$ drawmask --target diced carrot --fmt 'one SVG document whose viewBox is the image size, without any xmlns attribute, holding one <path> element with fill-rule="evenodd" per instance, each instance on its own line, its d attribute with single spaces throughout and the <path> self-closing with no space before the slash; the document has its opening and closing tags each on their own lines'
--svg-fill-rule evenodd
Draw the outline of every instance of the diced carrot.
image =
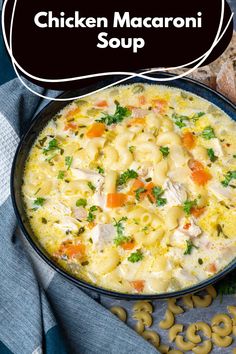
<svg viewBox="0 0 236 354">
<path fill-rule="evenodd" d="M 65 126 L 64 129 L 65 131 L 70 129 L 75 131 L 78 127 L 77 124 L 76 124 L 72 122 L 68 122 Z"/>
<path fill-rule="evenodd" d="M 102 100 L 102 101 L 96 103 L 96 106 L 99 107 L 107 107 L 108 105 L 107 101 L 106 100 Z"/>
<path fill-rule="evenodd" d="M 196 139 L 193 133 L 189 132 L 187 132 L 183 134 L 182 140 L 183 146 L 187 149 L 192 150 L 190 149 L 194 148 L 196 141 Z"/>
<path fill-rule="evenodd" d="M 207 171 L 203 170 L 196 170 L 192 172 L 191 177 L 195 184 L 196 183 L 198 185 L 205 185 L 210 179 L 211 181 L 212 176 Z"/>
<path fill-rule="evenodd" d="M 111 193 L 107 194 L 107 207 L 110 208 L 114 208 L 123 206 L 125 204 L 127 197 L 125 194 L 121 193 Z"/>
<path fill-rule="evenodd" d="M 61 245 L 59 250 L 60 254 L 65 254 L 68 258 L 75 257 L 75 256 L 81 258 L 85 255 L 85 245 L 81 244 L 74 245 L 72 244 L 65 244 Z"/>
<path fill-rule="evenodd" d="M 135 280 L 137 281 L 132 281 L 131 284 L 138 293 L 139 291 L 139 293 L 143 291 L 145 283 L 145 281 L 143 280 Z"/>
<path fill-rule="evenodd" d="M 139 179 L 135 179 L 135 180 L 130 190 L 129 194 L 133 195 L 137 189 L 144 187 L 144 183 L 140 180 Z"/>
<path fill-rule="evenodd" d="M 87 134 L 86 134 L 88 138 L 92 138 L 99 137 L 103 134 L 105 130 L 105 126 L 104 124 L 99 122 L 95 122 L 95 124 L 94 122 L 88 131 Z"/>
<path fill-rule="evenodd" d="M 186 223 L 183 227 L 184 230 L 188 230 L 191 226 L 191 223 Z"/>
<path fill-rule="evenodd" d="M 144 125 L 146 122 L 145 118 L 133 118 L 132 120 L 128 122 L 128 125 L 129 127 L 135 125 Z"/>
<path fill-rule="evenodd" d="M 144 95 L 142 95 L 138 97 L 139 103 L 140 105 L 144 105 L 146 103 L 146 99 Z"/>
<path fill-rule="evenodd" d="M 211 263 L 210 265 L 209 263 L 208 270 L 208 271 L 212 273 L 216 273 L 217 269 L 216 265 L 214 264 L 216 263 Z"/>
<path fill-rule="evenodd" d="M 201 216 L 204 212 L 205 211 L 205 207 L 197 208 L 193 207 L 192 209 L 191 207 L 191 213 L 193 216 L 197 218 Z"/>
<path fill-rule="evenodd" d="M 149 183 L 145 186 L 146 192 L 146 194 L 149 200 L 153 203 L 157 200 L 156 199 L 153 194 L 152 191 L 153 187 L 154 189 L 154 184 L 151 182 Z"/>
<path fill-rule="evenodd" d="M 81 108 L 77 107 L 73 109 L 72 109 L 66 114 L 66 118 L 67 120 L 73 117 L 79 113 L 80 113 L 80 109 Z"/>
<path fill-rule="evenodd" d="M 191 171 L 196 172 L 194 171 L 199 171 L 204 170 L 204 166 L 203 165 L 200 161 L 192 159 L 190 161 L 189 159 L 188 165 L 191 170 Z"/>
<path fill-rule="evenodd" d="M 135 244 L 135 242 L 131 241 L 130 242 L 126 242 L 122 244 L 121 243 L 121 247 L 125 250 L 130 250 L 134 248 Z"/>
<path fill-rule="evenodd" d="M 156 99 L 152 100 L 152 103 L 159 112 L 161 114 L 165 113 L 168 105 L 168 103 L 165 99 L 161 98 Z"/>
</svg>

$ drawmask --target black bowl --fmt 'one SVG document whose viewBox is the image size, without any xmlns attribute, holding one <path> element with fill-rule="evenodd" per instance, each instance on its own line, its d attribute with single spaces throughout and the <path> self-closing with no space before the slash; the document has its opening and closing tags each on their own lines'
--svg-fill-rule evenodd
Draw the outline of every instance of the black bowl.
<svg viewBox="0 0 236 354">
<path fill-rule="evenodd" d="M 128 294 L 111 291 L 91 284 L 77 278 L 69 274 L 61 267 L 53 261 L 48 253 L 40 244 L 31 229 L 25 210 L 21 190 L 25 163 L 31 148 L 38 135 L 50 119 L 68 103 L 68 101 L 53 101 L 46 106 L 30 123 L 28 129 L 21 139 L 14 158 L 11 175 L 11 193 L 13 204 L 17 219 L 23 233 L 31 245 L 43 260 L 59 273 L 79 287 L 91 290 L 97 293 L 122 299 L 130 300 L 151 299 L 161 299 L 173 297 L 178 297 L 198 291 L 218 281 L 230 272 L 236 268 L 236 259 L 221 271 L 215 275 L 193 286 L 175 292 L 148 295 L 144 294 Z M 235 106 L 225 97 L 204 85 L 189 78 L 182 78 L 168 82 L 161 82 L 160 84 L 179 88 L 188 91 L 206 99 L 217 106 L 236 121 L 236 113 Z M 113 77 L 110 79 L 99 83 L 76 91 L 63 93 L 59 98 L 68 98 L 77 96 L 88 93 L 92 90 L 100 88 L 105 86 L 120 79 L 122 77 Z M 137 77 L 128 79 L 123 84 L 128 84 L 140 82 L 145 83 L 156 83 L 147 79 L 141 79 Z M 174 74 L 166 73 L 158 73 L 158 77 L 163 78 L 172 77 Z"/>
</svg>

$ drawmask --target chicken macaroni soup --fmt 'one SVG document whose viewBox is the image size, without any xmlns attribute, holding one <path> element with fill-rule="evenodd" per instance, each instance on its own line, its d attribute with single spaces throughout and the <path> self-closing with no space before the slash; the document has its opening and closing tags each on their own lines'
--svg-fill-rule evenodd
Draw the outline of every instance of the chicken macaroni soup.
<svg viewBox="0 0 236 354">
<path fill-rule="evenodd" d="M 236 252 L 236 135 L 236 123 L 211 103 L 197 96 L 178 89 L 156 85 L 133 84 L 114 88 L 74 101 L 53 117 L 40 134 L 30 152 L 25 168 L 22 191 L 28 216 L 33 232 L 54 261 L 75 277 L 104 288 L 119 292 L 153 294 L 174 291 L 191 286 L 216 274 L 234 259 Z"/>
</svg>

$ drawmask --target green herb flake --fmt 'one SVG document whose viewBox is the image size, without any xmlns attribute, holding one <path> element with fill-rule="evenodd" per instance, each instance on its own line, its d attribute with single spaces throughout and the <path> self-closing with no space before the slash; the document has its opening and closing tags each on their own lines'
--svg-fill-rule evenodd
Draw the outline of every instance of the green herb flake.
<svg viewBox="0 0 236 354">
<path fill-rule="evenodd" d="M 94 213 L 94 211 L 97 211 L 98 210 L 97 206 L 93 206 L 91 207 L 90 208 L 88 214 L 87 220 L 88 222 L 92 222 L 94 221 L 96 217 Z"/>
<path fill-rule="evenodd" d="M 96 121 L 104 123 L 107 125 L 117 124 L 118 123 L 123 121 L 124 119 L 125 118 L 130 116 L 131 115 L 131 111 L 126 107 L 122 107 L 117 100 L 116 102 L 115 100 L 116 109 L 114 114 L 112 115 L 111 115 L 104 113 L 103 112 L 104 116 L 97 120 Z"/>
<path fill-rule="evenodd" d="M 187 240 L 186 243 L 186 249 L 184 253 L 184 255 L 190 255 L 192 252 L 193 248 L 194 248 L 198 249 L 199 248 L 195 246 L 191 240 Z"/>
<path fill-rule="evenodd" d="M 186 123 L 183 122 L 185 121 L 189 121 L 189 117 L 182 115 L 180 115 L 175 113 L 171 115 L 173 116 L 172 117 L 174 120 L 175 125 L 179 127 L 180 129 L 184 127 L 186 127 Z"/>
<path fill-rule="evenodd" d="M 43 153 L 46 155 L 50 152 L 57 150 L 60 150 L 61 152 L 61 149 L 58 144 L 58 141 L 54 138 L 49 142 L 48 147 L 43 149 Z"/>
<path fill-rule="evenodd" d="M 144 256 L 141 250 L 139 248 L 136 252 L 130 253 L 132 254 L 128 257 L 128 261 L 133 262 L 131 263 L 135 263 L 141 261 L 144 257 Z"/>
<path fill-rule="evenodd" d="M 73 161 L 73 157 L 71 156 L 66 156 L 65 159 L 65 165 L 67 166 L 67 170 L 69 170 L 71 166 Z"/>
<path fill-rule="evenodd" d="M 152 180 L 152 178 L 150 177 L 148 178 L 146 178 L 145 181 L 147 182 L 151 182 Z"/>
<path fill-rule="evenodd" d="M 205 114 L 205 112 L 197 112 L 199 113 L 195 113 L 191 118 L 194 122 L 198 121 L 200 117 L 204 116 Z"/>
<path fill-rule="evenodd" d="M 81 226 L 83 227 L 80 227 L 77 234 L 78 236 L 85 232 L 85 227 Z"/>
<path fill-rule="evenodd" d="M 128 148 L 131 153 L 134 153 L 135 147 L 136 146 L 129 146 L 129 148 Z"/>
<path fill-rule="evenodd" d="M 163 157 L 167 157 L 169 154 L 169 147 L 165 147 L 161 146 L 159 150 L 160 150 L 163 156 Z"/>
<path fill-rule="evenodd" d="M 117 221 L 118 220 L 114 219 L 114 226 L 116 229 L 117 236 L 115 237 L 114 242 L 117 247 L 123 243 L 128 242 L 132 239 L 131 238 L 124 235 L 124 227 L 123 222 L 127 220 L 127 217 L 122 217 L 121 219 Z"/>
<path fill-rule="evenodd" d="M 43 224 L 47 224 L 47 219 L 43 217 L 42 218 L 41 220 Z"/>
<path fill-rule="evenodd" d="M 213 149 L 211 148 L 207 149 L 208 158 L 209 157 L 211 162 L 215 162 L 218 158 L 215 154 Z"/>
<path fill-rule="evenodd" d="M 191 209 L 195 206 L 197 205 L 197 201 L 196 199 L 192 201 L 188 200 L 186 200 L 183 205 L 183 209 L 186 214 L 189 215 L 191 214 Z"/>
<path fill-rule="evenodd" d="M 60 170 L 58 173 L 57 179 L 59 179 L 63 180 L 65 176 L 65 171 Z"/>
<path fill-rule="evenodd" d="M 86 207 L 87 203 L 87 200 L 82 198 L 78 199 L 76 202 L 76 206 L 78 207 L 83 206 L 81 207 Z"/>
<path fill-rule="evenodd" d="M 102 167 L 98 166 L 97 167 L 97 171 L 98 169 L 99 174 L 104 174 L 104 169 Z"/>
<path fill-rule="evenodd" d="M 217 138 L 216 137 L 214 130 L 211 126 L 208 126 L 203 129 L 205 130 L 203 130 L 201 135 L 204 139 L 209 140 L 213 138 Z"/>
<path fill-rule="evenodd" d="M 233 158 L 236 158 L 236 154 L 235 155 L 234 153 Z"/>
<path fill-rule="evenodd" d="M 221 181 L 221 183 L 224 187 L 228 187 L 230 182 L 234 179 L 236 179 L 236 171 L 228 171 L 226 175 L 225 176 L 225 180 Z"/>
<path fill-rule="evenodd" d="M 39 207 L 43 206 L 43 205 L 46 200 L 45 198 L 39 197 L 38 198 L 34 200 L 34 204 L 35 206 L 39 206 Z"/>
<path fill-rule="evenodd" d="M 96 187 L 92 184 L 93 183 L 89 181 L 88 184 L 87 184 L 90 189 L 94 192 L 96 189 Z"/>
<path fill-rule="evenodd" d="M 140 200 L 140 194 L 146 192 L 146 189 L 142 187 L 141 187 L 136 190 L 135 191 L 135 197 L 139 202 Z"/>
<path fill-rule="evenodd" d="M 200 257 L 198 260 L 198 264 L 201 265 L 203 264 L 203 261 Z"/>
<path fill-rule="evenodd" d="M 138 177 L 138 173 L 136 171 L 128 169 L 128 170 L 121 174 L 117 181 L 117 185 L 120 186 L 125 184 L 129 181 L 128 180 L 137 178 Z"/>
<path fill-rule="evenodd" d="M 166 199 L 161 197 L 162 196 L 164 192 L 162 188 L 160 187 L 154 187 L 152 190 L 152 194 L 153 194 L 156 200 L 156 205 L 159 206 L 164 206 L 167 202 L 167 200 Z"/>
</svg>

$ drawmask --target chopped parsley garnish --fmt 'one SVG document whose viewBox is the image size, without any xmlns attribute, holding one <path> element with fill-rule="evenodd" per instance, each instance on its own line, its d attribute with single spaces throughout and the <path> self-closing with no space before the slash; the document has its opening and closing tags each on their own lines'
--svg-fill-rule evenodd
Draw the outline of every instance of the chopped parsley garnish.
<svg viewBox="0 0 236 354">
<path fill-rule="evenodd" d="M 97 171 L 98 169 L 99 174 L 104 174 L 104 169 L 102 167 L 98 166 L 97 167 Z"/>
<path fill-rule="evenodd" d="M 96 189 L 96 187 L 92 184 L 93 183 L 89 181 L 88 183 L 88 187 L 94 192 Z"/>
<path fill-rule="evenodd" d="M 182 115 L 176 114 L 176 113 L 172 115 L 172 117 L 174 120 L 175 125 L 176 125 L 180 128 L 182 128 L 186 126 L 187 125 L 183 122 L 185 121 L 189 121 L 189 117 Z"/>
<path fill-rule="evenodd" d="M 81 207 L 86 207 L 87 203 L 87 200 L 82 198 L 78 199 L 76 202 L 76 206 L 78 207 L 83 206 Z"/>
<path fill-rule="evenodd" d="M 186 249 L 184 253 L 184 255 L 190 255 L 193 249 L 194 248 L 198 249 L 199 248 L 195 246 L 191 240 L 187 240 L 186 243 Z"/>
<path fill-rule="evenodd" d="M 133 153 L 135 149 L 135 146 L 129 146 L 129 148 L 128 148 L 131 153 Z"/>
<path fill-rule="evenodd" d="M 216 137 L 214 130 L 211 126 L 206 126 L 208 127 L 205 127 L 201 134 L 204 139 L 209 140 L 213 138 L 217 138 Z"/>
<path fill-rule="evenodd" d="M 116 109 L 114 114 L 112 115 L 111 115 L 104 113 L 103 112 L 104 116 L 97 120 L 96 121 L 104 123 L 107 125 L 115 124 L 123 121 L 123 119 L 130 116 L 131 115 L 131 111 L 126 107 L 121 107 L 118 101 L 115 101 Z"/>
<path fill-rule="evenodd" d="M 193 119 L 194 123 L 195 122 L 201 117 L 206 114 L 204 113 L 206 112 L 200 112 L 196 113 L 190 118 Z"/>
<path fill-rule="evenodd" d="M 161 196 L 162 196 L 164 192 L 161 187 L 154 187 L 152 190 L 152 192 L 156 200 L 156 205 L 159 206 L 164 206 L 167 202 L 168 201 L 164 198 L 161 198 Z"/>
<path fill-rule="evenodd" d="M 198 260 L 198 264 L 201 265 L 203 264 L 203 261 L 200 257 Z"/>
<path fill-rule="evenodd" d="M 169 154 L 169 147 L 165 147 L 161 146 L 159 150 L 160 150 L 163 156 L 163 157 L 167 157 Z"/>
<path fill-rule="evenodd" d="M 136 252 L 130 253 L 132 254 L 128 257 L 128 261 L 133 262 L 131 263 L 135 263 L 141 261 L 144 257 L 142 252 L 139 248 Z"/>
<path fill-rule="evenodd" d="M 94 221 L 96 216 L 95 216 L 93 212 L 96 211 L 97 211 L 98 207 L 97 209 L 97 206 L 93 206 L 89 208 L 89 210 L 87 220 L 88 222 L 92 222 Z"/>
<path fill-rule="evenodd" d="M 144 180 L 147 182 L 151 182 L 152 180 L 152 178 L 150 177 Z"/>
<path fill-rule="evenodd" d="M 143 187 L 141 187 L 136 190 L 135 191 L 135 197 L 139 202 L 140 200 L 140 194 L 146 192 L 146 189 Z"/>
<path fill-rule="evenodd" d="M 46 200 L 45 198 L 39 197 L 38 198 L 34 200 L 34 205 L 36 206 L 40 206 L 38 207 L 42 206 L 43 206 L 43 205 Z"/>
<path fill-rule="evenodd" d="M 58 142 L 54 137 L 50 142 L 49 141 L 48 147 L 43 149 L 43 153 L 46 155 L 50 152 L 57 150 L 60 150 L 62 152 L 63 150 L 59 147 Z"/>
<path fill-rule="evenodd" d="M 234 153 L 233 158 L 236 158 L 236 154 L 235 155 Z"/>
<path fill-rule="evenodd" d="M 67 170 L 69 170 L 71 166 L 73 161 L 73 157 L 71 156 L 66 156 L 65 159 L 65 165 L 67 166 Z"/>
<path fill-rule="evenodd" d="M 225 180 L 221 181 L 221 183 L 224 187 L 228 187 L 230 182 L 232 181 L 230 180 L 236 179 L 236 171 L 228 171 L 226 175 L 225 176 Z"/>
<path fill-rule="evenodd" d="M 65 171 L 60 170 L 58 173 L 57 179 L 64 179 L 65 175 Z"/>
<path fill-rule="evenodd" d="M 128 169 L 128 170 L 121 174 L 117 181 L 117 185 L 120 186 L 126 184 L 128 180 L 137 178 L 138 177 L 138 173 L 136 171 Z"/>
<path fill-rule="evenodd" d="M 43 217 L 42 218 L 41 220 L 43 224 L 47 224 L 47 219 Z"/>
<path fill-rule="evenodd" d="M 211 162 L 215 162 L 218 158 L 215 154 L 213 149 L 211 148 L 207 149 L 208 158 L 209 157 Z"/>
<path fill-rule="evenodd" d="M 183 205 L 183 209 L 186 214 L 189 215 L 191 214 L 191 209 L 195 206 L 197 205 L 197 201 L 196 199 L 192 201 L 188 200 L 186 200 Z"/>
<path fill-rule="evenodd" d="M 117 247 L 123 243 L 128 242 L 132 239 L 130 237 L 124 236 L 124 226 L 122 222 L 127 220 L 127 217 L 123 217 L 119 220 L 117 222 L 115 218 L 114 221 L 114 226 L 116 229 L 117 236 L 115 237 L 114 242 Z"/>
</svg>

